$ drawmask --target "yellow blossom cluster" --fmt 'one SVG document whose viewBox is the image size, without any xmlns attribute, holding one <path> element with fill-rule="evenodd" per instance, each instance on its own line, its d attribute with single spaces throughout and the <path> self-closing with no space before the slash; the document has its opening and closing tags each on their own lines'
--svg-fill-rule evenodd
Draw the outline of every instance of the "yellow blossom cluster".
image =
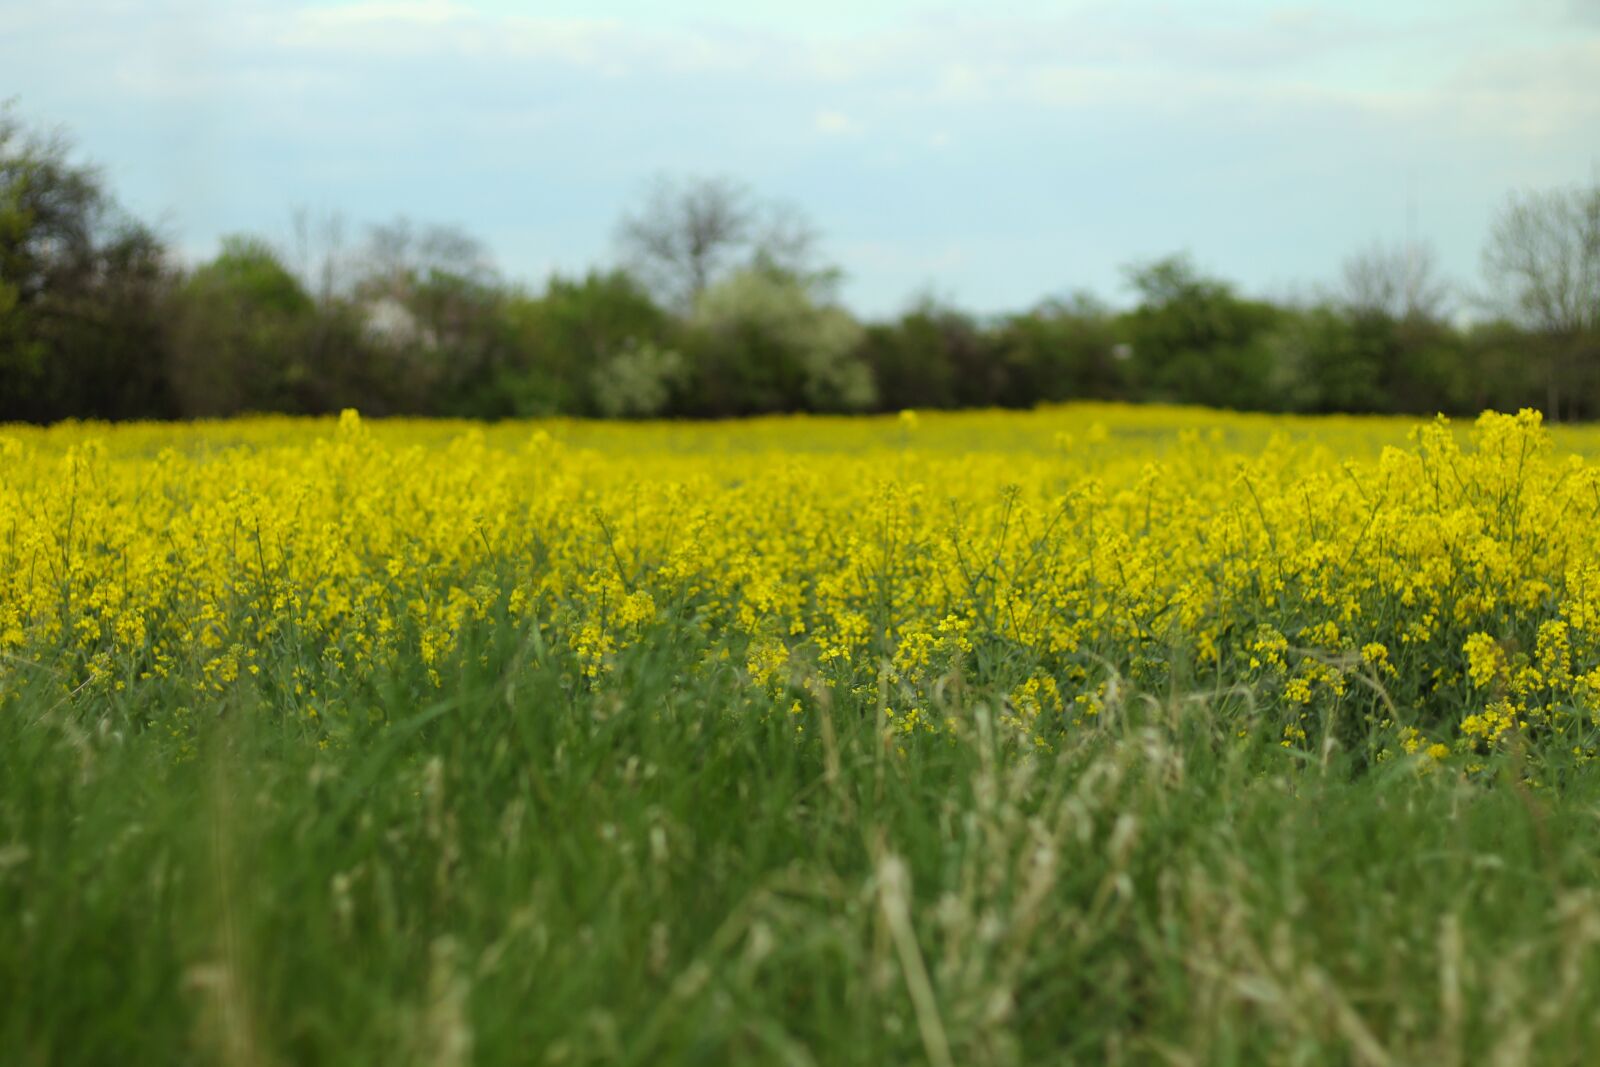
<svg viewBox="0 0 1600 1067">
<path fill-rule="evenodd" d="M 978 685 L 1003 696 L 1007 723 L 1040 744 L 1099 715 L 1117 684 L 1157 693 L 1248 693 L 1251 711 L 1287 746 L 1386 723 L 1400 753 L 1481 752 L 1530 731 L 1555 732 L 1587 752 L 1600 686 L 1600 433 L 1544 427 L 1537 413 L 1486 414 L 1471 427 L 1374 419 L 1305 419 L 1087 404 L 1022 413 L 916 414 L 860 419 L 780 418 L 721 424 L 471 423 L 267 418 L 187 425 L 0 427 L 0 706 L 46 675 L 62 693 L 130 701 L 153 684 L 187 690 L 182 710 L 248 691 L 326 730 L 330 719 L 389 715 L 367 681 L 413 665 L 429 687 L 446 688 L 476 636 L 504 626 L 528 635 L 527 655 L 561 658 L 577 686 L 611 686 L 619 656 L 689 633 L 682 671 L 730 670 L 782 712 L 824 690 L 864 695 L 898 733 L 940 732 L 954 688 Z"/>
</svg>

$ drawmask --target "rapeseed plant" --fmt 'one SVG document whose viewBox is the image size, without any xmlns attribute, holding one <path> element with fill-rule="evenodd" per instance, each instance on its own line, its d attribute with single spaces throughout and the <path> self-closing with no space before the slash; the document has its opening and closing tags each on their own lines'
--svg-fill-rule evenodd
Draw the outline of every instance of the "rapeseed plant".
<svg viewBox="0 0 1600 1067">
<path fill-rule="evenodd" d="M 432 687 L 446 689 L 463 631 L 496 618 L 534 627 L 548 649 L 565 650 L 574 686 L 606 688 L 616 656 L 666 621 L 707 638 L 689 672 L 739 668 L 753 690 L 785 692 L 806 669 L 840 692 L 890 685 L 899 734 L 941 733 L 933 687 L 953 673 L 1012 693 L 1006 726 L 1045 746 L 1091 717 L 1108 671 L 1148 689 L 1248 687 L 1267 712 L 1258 723 L 1286 745 L 1312 745 L 1327 731 L 1365 737 L 1379 755 L 1425 748 L 1479 753 L 1527 730 L 1591 751 L 1599 685 L 1600 466 L 1583 454 L 1562 454 L 1537 413 L 1485 414 L 1467 433 L 1441 420 L 1409 430 L 1386 420 L 1304 420 L 1103 406 L 1011 414 L 901 416 L 877 421 L 765 420 L 733 427 L 369 423 L 350 411 L 334 422 L 263 419 L 180 427 L 71 425 L 0 432 L 0 703 L 19 690 L 26 669 L 56 670 L 64 694 L 112 693 L 183 677 L 201 704 L 249 691 L 271 706 L 294 705 L 326 742 L 369 711 L 326 699 L 399 661 L 421 662 Z M 1593 434 L 1563 438 L 1587 450 Z"/>
</svg>

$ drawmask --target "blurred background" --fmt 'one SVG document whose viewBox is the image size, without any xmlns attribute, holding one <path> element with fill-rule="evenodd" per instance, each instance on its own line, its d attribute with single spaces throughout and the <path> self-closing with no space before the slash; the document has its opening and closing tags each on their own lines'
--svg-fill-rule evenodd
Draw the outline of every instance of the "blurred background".
<svg viewBox="0 0 1600 1067">
<path fill-rule="evenodd" d="M 1078 399 L 1180 402 L 1264 410 L 1434 413 L 1537 406 L 1558 420 L 1600 416 L 1600 2 L 1571 0 L 965 4 L 506 3 L 459 0 L 299 3 L 61 2 L 0 7 L 0 421 L 198 417 L 262 411 L 474 416 L 720 417 L 768 412 L 1014 406 Z"/>
</svg>

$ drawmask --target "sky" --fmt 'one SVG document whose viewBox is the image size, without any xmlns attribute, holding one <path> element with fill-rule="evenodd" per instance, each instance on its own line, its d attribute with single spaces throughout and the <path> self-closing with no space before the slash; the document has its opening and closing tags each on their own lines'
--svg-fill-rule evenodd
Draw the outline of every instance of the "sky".
<svg viewBox="0 0 1600 1067">
<path fill-rule="evenodd" d="M 1511 192 L 1600 180 L 1600 0 L 1350 0 L 1286 5 L 1246 0 L 943 3 L 810 0 L 806 3 L 433 0 L 200 3 L 189 0 L 0 0 L 0 93 L 30 125 L 64 128 L 128 209 L 156 226 L 193 262 L 214 254 L 222 234 L 251 232 L 287 242 L 295 209 L 345 217 L 351 229 L 399 217 L 460 227 L 485 242 L 505 276 L 529 282 L 617 262 L 616 225 L 658 175 L 727 177 L 805 212 L 822 235 L 822 254 L 844 270 L 841 298 L 862 315 L 889 316 L 926 293 L 982 313 L 1015 310 L 1081 289 L 1125 303 L 1124 266 L 1179 251 L 1255 296 L 1302 297 L 1336 281 L 1341 261 L 1376 244 L 1431 243 L 1443 273 L 1470 291 L 1491 220 Z"/>
</svg>

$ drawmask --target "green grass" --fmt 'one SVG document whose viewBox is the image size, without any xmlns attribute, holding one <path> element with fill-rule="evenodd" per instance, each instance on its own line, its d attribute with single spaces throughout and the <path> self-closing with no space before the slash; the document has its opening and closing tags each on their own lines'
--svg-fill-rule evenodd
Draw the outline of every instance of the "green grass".
<svg viewBox="0 0 1600 1067">
<path fill-rule="evenodd" d="M 1050 753 L 1021 745 L 995 726 L 995 697 L 981 688 L 945 687 L 952 732 L 888 744 L 872 700 L 755 695 L 735 671 L 685 673 L 696 631 L 667 633 L 622 655 L 602 691 L 577 684 L 567 655 L 501 626 L 468 640 L 441 690 L 407 666 L 366 685 L 360 699 L 385 713 L 326 750 L 261 687 L 222 703 L 195 702 L 182 677 L 130 690 L 111 705 L 65 695 L 48 675 L 0 712 L 0 1064 L 83 1064 L 1369 1064 L 1586 1063 L 1600 1034 L 1600 777 L 1543 752 L 1536 781 L 1514 751 L 1471 780 L 1406 759 L 1374 764 L 1352 751 L 1290 752 L 1240 704 L 1126 695 Z M 166 727 L 187 700 L 182 730 Z"/>
</svg>

